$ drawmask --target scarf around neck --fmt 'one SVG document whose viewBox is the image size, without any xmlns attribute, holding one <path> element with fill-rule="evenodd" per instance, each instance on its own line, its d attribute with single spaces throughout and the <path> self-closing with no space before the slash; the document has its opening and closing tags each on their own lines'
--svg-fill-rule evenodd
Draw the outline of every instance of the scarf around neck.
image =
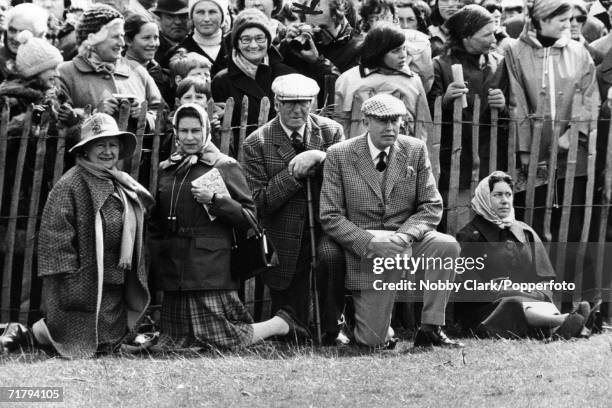
<svg viewBox="0 0 612 408">
<path fill-rule="evenodd" d="M 203 36 L 196 30 L 194 30 L 192 37 L 195 43 L 212 58 L 211 63 L 214 63 L 217 57 L 221 47 L 223 38 L 222 37 L 222 31 L 220 28 L 216 33 L 211 36 L 207 37 Z"/>
<path fill-rule="evenodd" d="M 116 168 L 108 169 L 83 158 L 77 158 L 77 164 L 95 177 L 112 181 L 124 207 L 120 257 L 118 266 L 123 269 L 130 270 L 132 266 L 133 253 L 136 241 L 142 242 L 142 238 L 144 221 L 144 211 L 154 205 L 154 200 L 150 193 L 141 185 L 125 172 L 120 171 Z M 102 222 L 100 210 L 95 213 L 95 232 L 96 248 L 104 248 L 103 243 L 103 237 Z M 103 256 L 103 253 L 96 255 Z"/>
<path fill-rule="evenodd" d="M 95 72 L 108 74 L 110 75 L 114 74 L 116 68 L 117 60 L 113 62 L 103 61 L 95 50 L 90 48 L 88 55 L 84 57 L 94 69 Z"/>
<path fill-rule="evenodd" d="M 482 179 L 476 188 L 474 197 L 471 202 L 472 209 L 479 215 L 486 219 L 488 221 L 496 225 L 501 229 L 509 228 L 515 221 L 515 216 L 514 209 L 512 206 L 510 213 L 506 218 L 502 219 L 493 211 L 490 198 L 489 178 L 488 176 Z"/>
<path fill-rule="evenodd" d="M 250 78 L 254 80 L 256 79 L 257 70 L 260 65 L 268 65 L 268 56 L 266 55 L 263 61 L 259 64 L 255 64 L 246 59 L 242 54 L 234 49 L 232 52 L 232 59 L 235 64 L 241 72 L 242 72 Z"/>
</svg>

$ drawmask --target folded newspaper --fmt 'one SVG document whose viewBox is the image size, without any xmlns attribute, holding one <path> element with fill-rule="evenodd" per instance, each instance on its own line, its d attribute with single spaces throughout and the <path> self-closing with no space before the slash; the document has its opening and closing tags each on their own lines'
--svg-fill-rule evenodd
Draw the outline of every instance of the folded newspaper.
<svg viewBox="0 0 612 408">
<path fill-rule="evenodd" d="M 209 171 L 191 182 L 192 186 L 197 187 L 204 187 L 208 189 L 211 193 L 221 195 L 230 195 L 220 172 L 215 167 Z M 205 210 L 210 217 L 211 221 L 217 218 L 209 212 L 208 205 L 202 204 Z"/>
</svg>

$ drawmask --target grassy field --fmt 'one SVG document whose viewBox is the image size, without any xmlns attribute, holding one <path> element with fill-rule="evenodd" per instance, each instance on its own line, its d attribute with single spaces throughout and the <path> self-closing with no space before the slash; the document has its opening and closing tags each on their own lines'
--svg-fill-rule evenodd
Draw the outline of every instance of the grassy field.
<svg viewBox="0 0 612 408">
<path fill-rule="evenodd" d="M 548 343 L 533 341 L 480 340 L 468 339 L 465 350 L 436 350 L 428 352 L 413 352 L 410 341 L 401 341 L 395 351 L 369 353 L 353 348 L 289 348 L 268 344 L 237 353 L 225 354 L 217 352 L 179 354 L 156 356 L 110 356 L 87 360 L 68 361 L 39 354 L 14 355 L 0 358 L 0 386 L 64 386 L 64 403 L 45 403 L 38 406 L 97 407 L 235 407 L 309 407 L 482 407 L 612 407 L 612 332 L 584 340 L 560 341 Z M 37 406 L 29 403 L 17 405 L 21 407 Z"/>
</svg>

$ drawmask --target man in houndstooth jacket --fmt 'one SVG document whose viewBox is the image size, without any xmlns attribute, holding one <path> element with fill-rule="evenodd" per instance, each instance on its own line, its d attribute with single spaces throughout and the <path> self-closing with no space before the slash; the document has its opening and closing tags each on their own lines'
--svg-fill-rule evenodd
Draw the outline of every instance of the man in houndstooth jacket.
<svg viewBox="0 0 612 408">
<path fill-rule="evenodd" d="M 367 100 L 362 106 L 367 133 L 332 146 L 327 152 L 321 196 L 320 217 L 323 230 L 344 248 L 346 257 L 346 287 L 352 291 L 355 313 L 354 337 L 359 344 L 375 347 L 394 347 L 396 340 L 390 327 L 391 314 L 396 295 L 396 290 L 375 290 L 373 284 L 378 278 L 391 284 L 402 280 L 402 269 L 389 269 L 380 275 L 374 274 L 371 263 L 365 268 L 362 259 L 374 257 L 393 258 L 398 254 L 431 257 L 458 258 L 460 250 L 455 238 L 434 231 L 442 216 L 443 204 L 435 183 L 424 142 L 415 138 L 399 134 L 401 119 L 407 112 L 403 102 L 391 95 L 379 94 Z M 425 290 L 423 296 L 422 324 L 415 337 L 415 346 L 461 347 L 461 344 L 448 338 L 441 329 L 445 322 L 445 309 L 450 291 L 445 290 Z M 424 270 L 422 280 L 449 282 L 454 280 L 454 271 L 441 268 Z"/>
<path fill-rule="evenodd" d="M 318 206 L 322 173 L 322 164 L 325 159 L 325 152 L 330 146 L 344 139 L 342 126 L 333 120 L 309 113 L 313 99 L 320 89 L 314 80 L 298 74 L 291 74 L 276 78 L 272 86 L 277 117 L 249 135 L 244 144 L 244 155 L 242 165 L 256 204 L 258 216 L 261 220 L 278 252 L 280 264 L 277 268 L 263 275 L 264 282 L 269 286 L 273 313 L 280 308 L 292 308 L 298 321 L 306 323 L 308 319 L 309 299 L 309 268 L 311 260 L 306 185 L 306 179 L 310 176 L 314 206 L 314 213 L 318 215 Z M 322 240 L 319 244 L 319 249 L 324 255 L 333 252 L 340 255 L 340 271 L 344 268 L 341 248 L 329 240 Z M 323 332 L 337 332 L 337 324 L 334 312 L 327 316 L 323 310 Z M 333 304 L 343 301 L 344 291 L 342 280 L 337 301 L 329 300 Z M 321 231 L 319 221 L 315 220 L 316 233 L 319 237 Z M 329 296 L 323 296 L 325 304 Z M 328 320 L 330 328 L 325 328 Z"/>
</svg>

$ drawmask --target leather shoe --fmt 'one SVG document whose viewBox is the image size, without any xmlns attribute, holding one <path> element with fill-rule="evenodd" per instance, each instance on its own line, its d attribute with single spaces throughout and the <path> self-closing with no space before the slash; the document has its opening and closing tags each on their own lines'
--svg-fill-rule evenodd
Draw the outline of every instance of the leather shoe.
<svg viewBox="0 0 612 408">
<path fill-rule="evenodd" d="M 430 331 L 425 331 L 420 328 L 416 332 L 414 340 L 414 347 L 430 347 L 437 346 L 435 347 L 456 348 L 463 348 L 464 344 L 458 341 L 449 339 L 439 325 L 434 330 Z"/>
<path fill-rule="evenodd" d="M 289 327 L 289 331 L 286 337 L 289 341 L 295 342 L 297 343 L 301 341 L 309 339 L 312 337 L 308 328 L 298 320 L 294 311 L 290 306 L 285 306 L 277 311 L 275 315 L 279 317 L 287 323 Z"/>
<path fill-rule="evenodd" d="M 25 326 L 19 323 L 8 323 L 0 336 L 0 352 L 7 353 L 17 351 L 20 349 L 24 350 L 33 348 L 35 344 L 34 337 L 31 330 Z"/>
</svg>

